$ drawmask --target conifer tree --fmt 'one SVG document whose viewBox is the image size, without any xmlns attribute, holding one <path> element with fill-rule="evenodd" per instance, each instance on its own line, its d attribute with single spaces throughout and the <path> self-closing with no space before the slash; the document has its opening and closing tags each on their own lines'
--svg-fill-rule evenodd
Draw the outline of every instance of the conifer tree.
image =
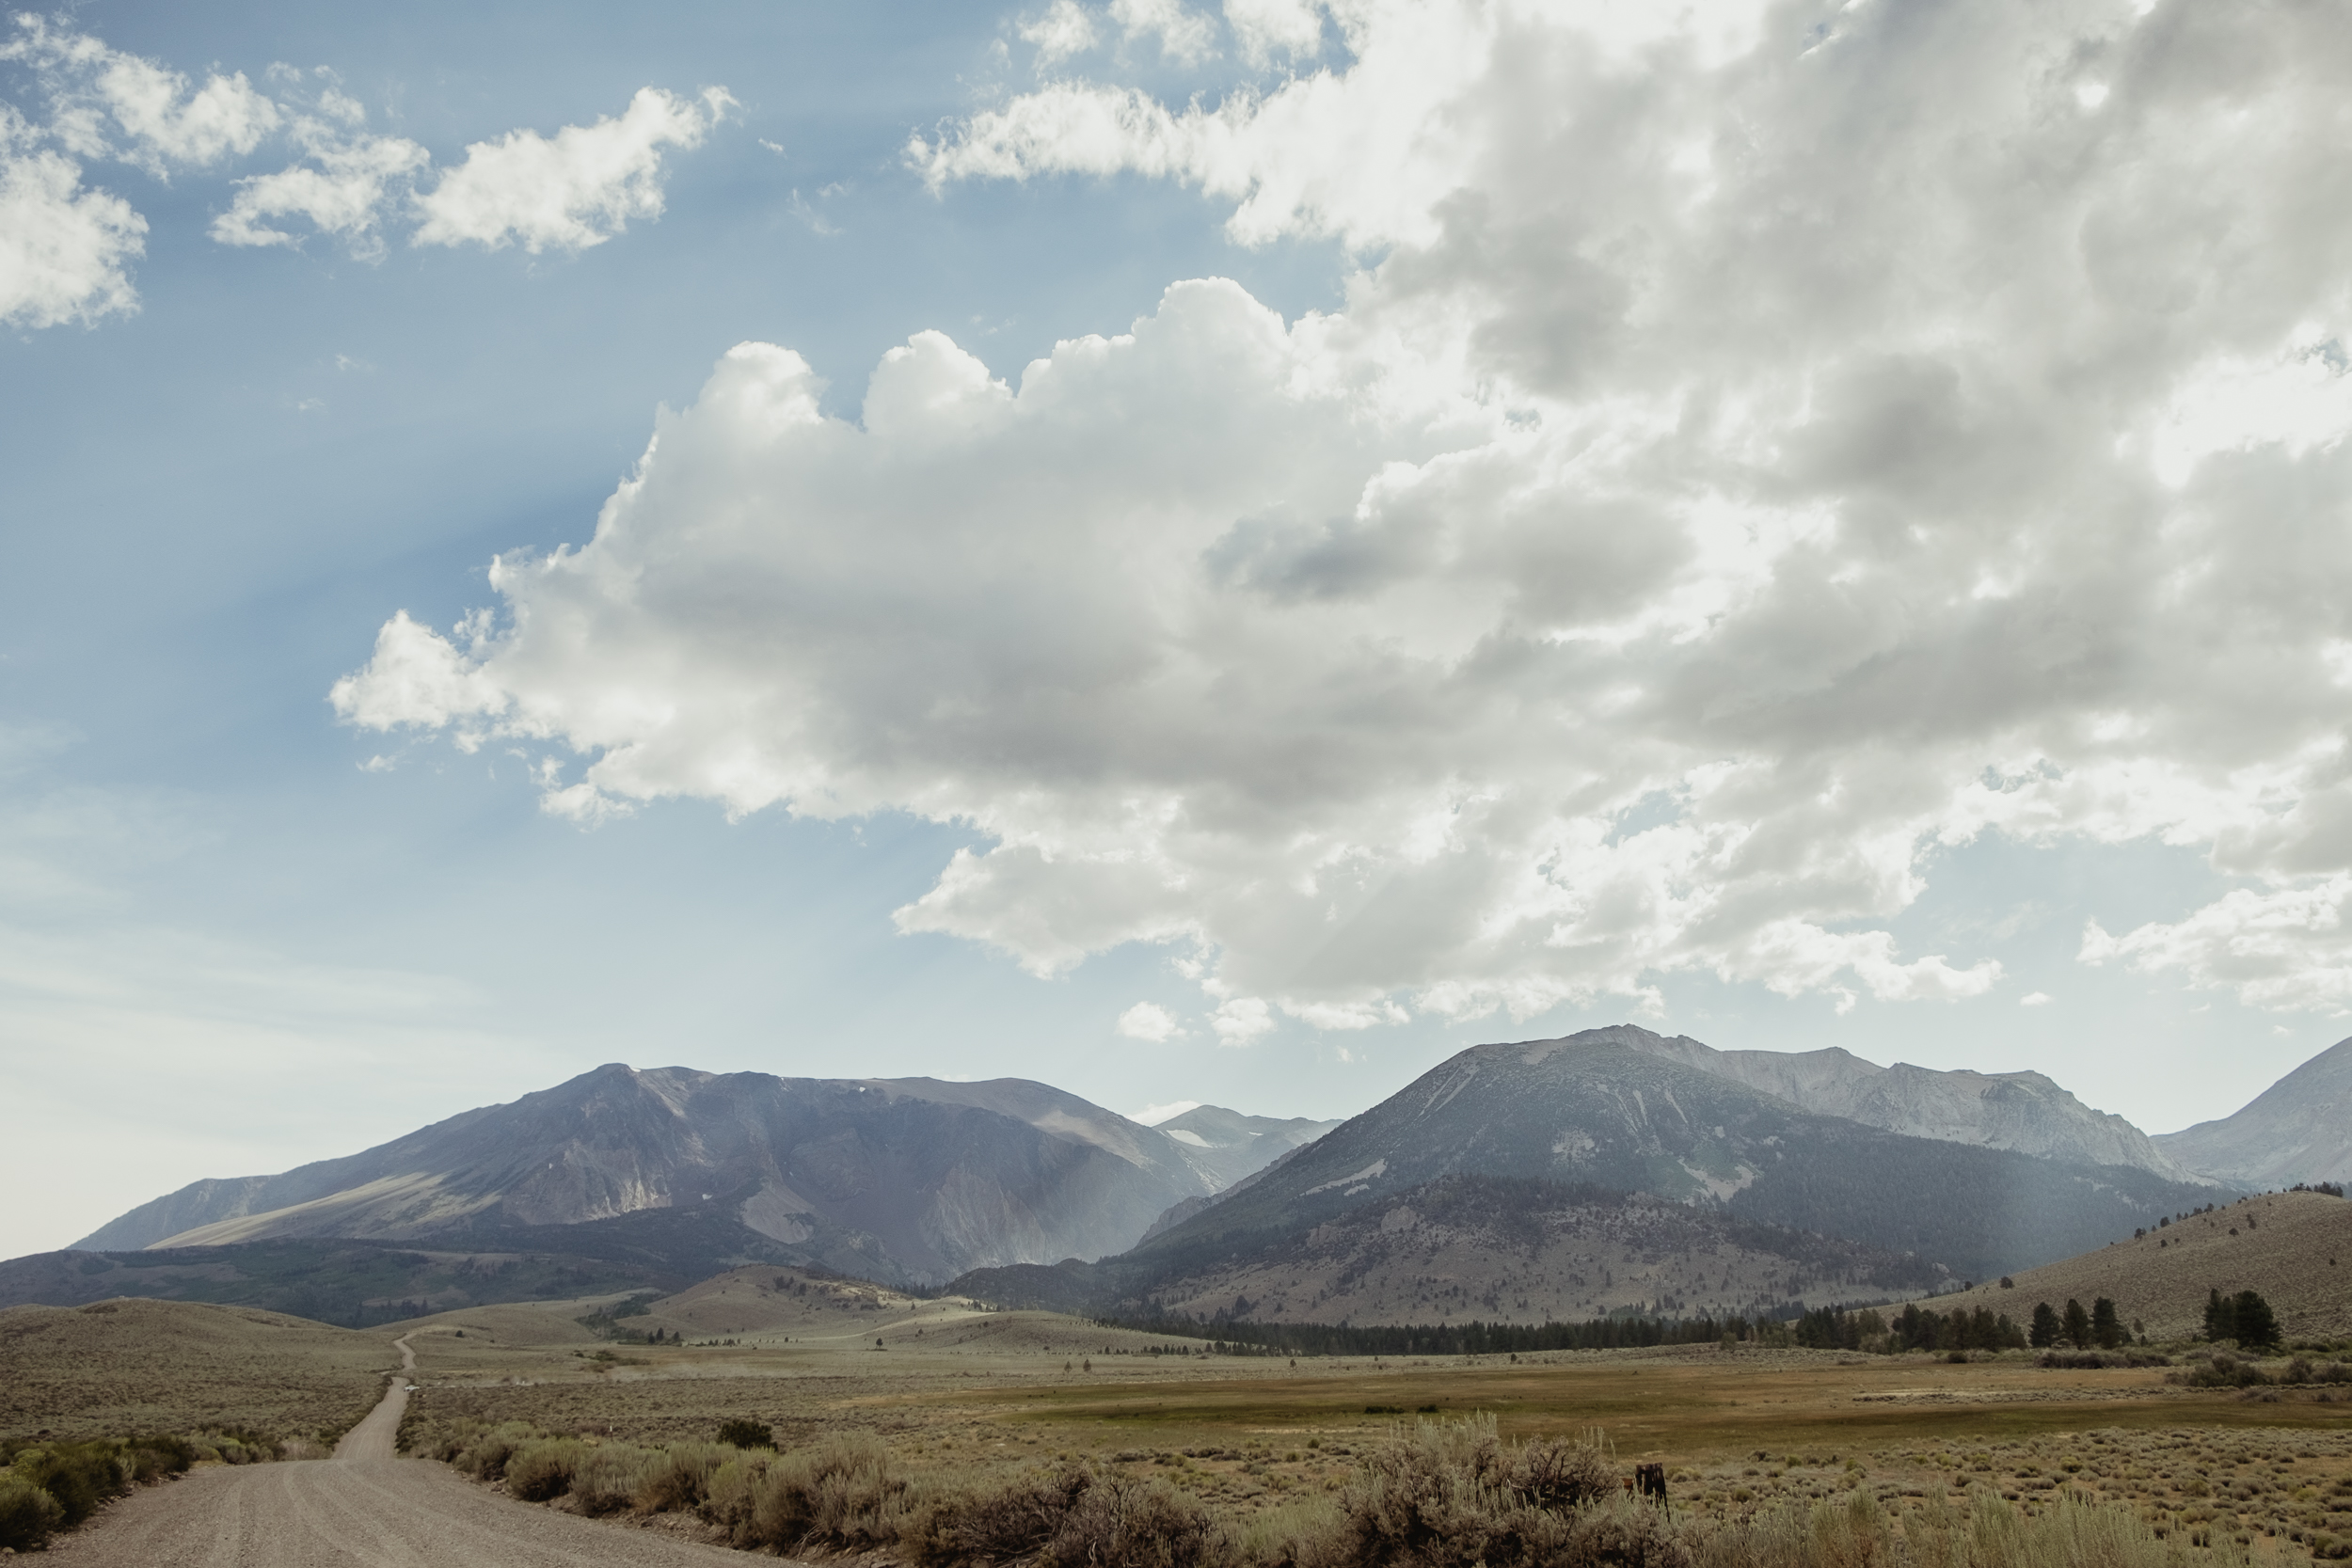
<svg viewBox="0 0 2352 1568">
<path fill-rule="evenodd" d="M 2241 1346 L 2249 1349 L 2265 1349 L 2276 1346 L 2280 1341 L 2280 1334 L 2273 1309 L 2258 1292 L 2249 1290 L 2237 1293 L 2231 1303 L 2234 1332 L 2233 1337 Z"/>
<path fill-rule="evenodd" d="M 2091 1341 L 2091 1326 L 2090 1317 L 2077 1299 L 2069 1298 L 2064 1309 L 2063 1320 L 2063 1334 L 2067 1341 L 2076 1349 L 2088 1349 Z"/>
<path fill-rule="evenodd" d="M 2125 1342 L 2127 1336 L 2122 1324 L 2116 1305 L 2111 1299 L 2101 1296 L 2094 1301 L 2090 1323 L 2091 1338 L 2100 1349 L 2115 1349 Z"/>
<path fill-rule="evenodd" d="M 2054 1347 L 2061 1333 L 2060 1321 L 2057 1312 L 2047 1302 L 2038 1303 L 2032 1314 L 2028 1337 L 2029 1345 L 2040 1350 Z"/>
</svg>

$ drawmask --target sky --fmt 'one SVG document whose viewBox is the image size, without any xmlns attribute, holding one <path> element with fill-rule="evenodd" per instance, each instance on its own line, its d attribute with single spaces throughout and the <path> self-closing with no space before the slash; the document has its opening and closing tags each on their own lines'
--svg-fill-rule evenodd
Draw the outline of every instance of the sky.
<svg viewBox="0 0 2352 1568">
<path fill-rule="evenodd" d="M 1268 1115 L 1350 1116 L 1464 1046 L 1628 1021 L 1714 1044 L 2043 1073 L 2153 1132 L 2228 1113 L 2342 1035 L 2352 998 L 2351 35 L 2306 4 L 1167 0 L 934 6 L 93 4 L 8 17 L 0 48 L 0 1255 L 58 1247 L 164 1190 L 338 1155 L 612 1061 L 817 1076 L 1036 1077 L 1126 1113 L 1198 1100 Z"/>
</svg>

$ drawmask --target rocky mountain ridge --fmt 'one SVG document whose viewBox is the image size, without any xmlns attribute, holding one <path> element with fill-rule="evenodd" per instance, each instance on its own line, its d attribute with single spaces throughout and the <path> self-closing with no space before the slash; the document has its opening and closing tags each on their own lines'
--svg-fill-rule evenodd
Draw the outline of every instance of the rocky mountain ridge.
<svg viewBox="0 0 2352 1568">
<path fill-rule="evenodd" d="M 1173 1214 L 1134 1251 L 1107 1262 L 1133 1279 L 1186 1277 L 1275 1236 L 1297 1236 L 1357 1207 L 1450 1174 L 1576 1183 L 1723 1208 L 1737 1218 L 1838 1236 L 1942 1265 L 1958 1278 L 1981 1277 L 2082 1251 L 2209 1198 L 2212 1190 L 2133 1166 L 2065 1163 L 2006 1149 L 1919 1137 L 1802 1110 L 1787 1100 L 1626 1042 L 1624 1030 L 1598 1029 L 1558 1039 L 1477 1046 L 1460 1053 L 1365 1113 L 1187 1213 Z"/>
<path fill-rule="evenodd" d="M 2212 1179 L 2182 1165 L 2124 1117 L 2092 1109 L 2042 1073 L 1931 1069 L 1901 1062 L 1884 1068 L 1835 1046 L 1804 1053 L 1716 1050 L 1687 1037 L 1667 1037 L 1627 1024 L 1599 1032 L 1629 1049 L 1673 1060 L 1777 1097 L 1814 1114 L 1840 1117 L 1906 1135 L 2001 1148 L 2077 1164 L 2135 1166 L 2172 1181 L 2211 1182 Z"/>
<path fill-rule="evenodd" d="M 822 1080 L 610 1065 L 507 1104 L 470 1111 L 367 1151 L 274 1176 L 199 1181 L 124 1214 L 76 1244 L 84 1249 L 187 1248 L 307 1236 L 489 1244 L 501 1236 L 664 1214 L 735 1223 L 755 1238 L 744 1249 L 804 1257 L 811 1262 L 883 1280 L 935 1283 L 975 1266 L 1113 1254 L 1133 1243 L 1170 1204 L 1220 1190 L 1260 1144 L 1272 1155 L 1279 1136 L 1249 1130 L 1247 1144 L 1180 1140 L 1047 1085 L 1012 1078 L 960 1084 L 930 1079 Z"/>
<path fill-rule="evenodd" d="M 2153 1139 L 2166 1156 L 2219 1179 L 2252 1188 L 2282 1188 L 2303 1183 L 2352 1181 L 2352 1037 L 2322 1052 L 2282 1078 L 2233 1115 Z"/>
</svg>

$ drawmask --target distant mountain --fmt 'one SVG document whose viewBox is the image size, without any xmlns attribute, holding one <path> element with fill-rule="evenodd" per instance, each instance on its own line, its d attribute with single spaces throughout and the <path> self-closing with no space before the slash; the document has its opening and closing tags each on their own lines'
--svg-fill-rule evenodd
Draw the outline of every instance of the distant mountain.
<svg viewBox="0 0 2352 1568">
<path fill-rule="evenodd" d="M 1841 1117 L 1907 1135 L 2008 1149 L 2077 1164 L 2136 1166 L 2173 1181 L 2207 1180 L 2160 1151 L 2149 1136 L 2122 1117 L 2091 1109 L 2042 1073 L 1931 1069 L 1903 1063 L 1884 1068 L 1835 1047 L 1804 1053 L 1715 1050 L 1685 1036 L 1669 1038 L 1631 1025 L 1598 1032 L 1633 1050 L 1673 1060 L 1783 1099 L 1815 1114 Z"/>
<path fill-rule="evenodd" d="M 1218 1151 L 1174 1138 L 1047 1085 L 1016 1079 L 958 1084 L 928 1079 L 819 1080 L 612 1065 L 507 1104 L 470 1111 L 365 1152 L 274 1176 L 199 1181 L 117 1218 L 76 1244 L 89 1250 L 204 1246 L 294 1237 L 373 1239 L 477 1248 L 508 1243 L 569 1252 L 578 1227 L 656 1218 L 664 1233 L 694 1221 L 708 1234 L 697 1257 L 765 1260 L 781 1256 L 889 1282 L 938 1282 L 976 1266 L 1103 1256 L 1131 1245 L 1171 1203 L 1219 1190 Z M 637 1250 L 660 1251 L 668 1244 L 648 1231 Z"/>
<path fill-rule="evenodd" d="M 2324 1051 L 2284 1077 L 2233 1115 L 2152 1140 L 2168 1156 L 2197 1172 L 2251 1188 L 2277 1188 L 2310 1182 L 2352 1180 L 2352 1037 Z"/>
<path fill-rule="evenodd" d="M 1735 1218 L 1840 1237 L 1943 1266 L 1960 1278 L 1984 1277 L 2081 1252 L 2212 1198 L 2211 1188 L 2167 1180 L 2138 1167 L 2062 1163 L 2011 1151 L 1895 1133 L 1846 1118 L 1814 1115 L 1734 1081 L 1626 1044 L 1619 1031 L 1595 1030 L 1563 1039 L 1473 1047 L 1106 1265 L 1128 1291 L 1192 1276 L 1283 1237 L 1300 1238 L 1362 1205 L 1392 1203 L 1399 1193 L 1454 1173 L 1568 1182 L 1724 1207 Z"/>
<path fill-rule="evenodd" d="M 1767 1314 L 1799 1301 L 1882 1300 L 1927 1291 L 1949 1279 L 1936 1265 L 1857 1243 L 1735 1219 L 1718 1207 L 1544 1181 L 1453 1174 L 1354 1208 L 1306 1230 L 1263 1236 L 1187 1272 L 1123 1274 L 1122 1260 L 976 1272 L 957 1281 L 958 1291 L 1009 1305 L 1138 1316 L 1365 1325 L 1567 1322 L 1623 1312 L 1717 1317 Z"/>
<path fill-rule="evenodd" d="M 1220 1191 L 1252 1175 L 1280 1156 L 1313 1141 L 1341 1124 L 1338 1120 L 1255 1117 L 1212 1105 L 1202 1105 L 1155 1124 L 1157 1131 L 1182 1144 L 1194 1164 L 1216 1179 Z"/>
</svg>

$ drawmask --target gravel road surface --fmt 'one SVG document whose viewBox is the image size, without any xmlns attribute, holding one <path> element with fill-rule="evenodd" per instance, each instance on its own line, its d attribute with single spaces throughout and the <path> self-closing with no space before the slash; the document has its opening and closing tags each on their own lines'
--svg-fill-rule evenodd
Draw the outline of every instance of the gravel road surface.
<svg viewBox="0 0 2352 1568">
<path fill-rule="evenodd" d="M 406 1402 L 405 1371 L 415 1361 L 403 1342 L 404 1371 L 373 1411 L 341 1442 L 331 1459 L 203 1470 L 165 1485 L 141 1489 L 50 1550 L 72 1568 L 683 1568 L 726 1563 L 744 1568 L 745 1554 L 597 1523 L 514 1502 L 485 1491 L 438 1463 L 398 1457 L 393 1444 Z"/>
</svg>

